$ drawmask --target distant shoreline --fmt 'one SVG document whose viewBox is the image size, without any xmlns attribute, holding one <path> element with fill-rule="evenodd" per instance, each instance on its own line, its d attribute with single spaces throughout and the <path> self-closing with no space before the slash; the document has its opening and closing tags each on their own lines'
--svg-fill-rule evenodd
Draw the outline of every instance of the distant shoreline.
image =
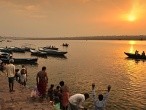
<svg viewBox="0 0 146 110">
<path fill-rule="evenodd" d="M 137 36 L 94 36 L 80 37 L 61 37 L 47 38 L 33 38 L 31 37 L 32 38 L 26 37 L 0 37 L 0 39 L 5 39 L 20 40 L 146 40 L 146 35 L 139 35 Z"/>
</svg>

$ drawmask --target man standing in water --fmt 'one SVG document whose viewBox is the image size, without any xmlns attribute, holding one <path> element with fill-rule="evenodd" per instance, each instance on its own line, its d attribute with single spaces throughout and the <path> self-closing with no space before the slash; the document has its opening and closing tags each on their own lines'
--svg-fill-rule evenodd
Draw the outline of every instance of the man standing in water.
<svg viewBox="0 0 146 110">
<path fill-rule="evenodd" d="M 46 72 L 46 68 L 44 65 L 42 68 L 42 71 L 39 71 L 37 74 L 36 80 L 37 84 L 37 89 L 38 87 L 39 94 L 41 98 L 44 98 L 46 94 L 46 89 L 48 81 L 48 77 Z"/>
<path fill-rule="evenodd" d="M 10 59 L 8 64 L 6 66 L 6 74 L 8 78 L 9 86 L 9 92 L 14 92 L 14 88 L 13 90 L 14 86 L 14 82 L 15 72 L 15 65 L 11 64 L 15 61 L 12 59 Z"/>
<path fill-rule="evenodd" d="M 95 89 L 95 85 L 93 82 L 92 86 L 92 90 L 94 102 L 95 109 L 93 110 L 104 110 L 105 108 L 106 102 L 109 95 L 110 89 L 111 91 L 111 87 L 112 86 L 108 85 L 106 94 L 105 95 L 101 94 L 98 95 L 98 100 L 96 97 Z"/>
</svg>

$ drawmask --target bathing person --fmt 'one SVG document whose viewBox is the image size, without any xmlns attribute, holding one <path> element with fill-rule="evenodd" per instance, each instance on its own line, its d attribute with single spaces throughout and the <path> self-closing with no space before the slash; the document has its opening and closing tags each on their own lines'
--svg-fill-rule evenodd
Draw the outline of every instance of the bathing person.
<svg viewBox="0 0 146 110">
<path fill-rule="evenodd" d="M 9 92 L 14 92 L 14 84 L 15 70 L 15 65 L 11 64 L 15 61 L 12 59 L 10 59 L 8 64 L 6 66 L 6 74 L 8 78 L 9 86 Z"/>
<path fill-rule="evenodd" d="M 109 96 L 109 93 L 111 89 L 111 88 L 110 84 L 107 88 L 107 93 L 105 95 L 101 94 L 98 95 L 98 98 L 96 98 L 95 88 L 95 84 L 93 82 L 92 86 L 92 90 L 94 102 L 95 109 L 93 110 L 104 110 L 108 96 Z"/>
<path fill-rule="evenodd" d="M 78 94 L 72 95 L 69 99 L 69 105 L 68 110 L 78 110 L 83 109 L 81 110 L 86 110 L 86 108 L 84 108 L 82 104 L 83 104 L 83 102 L 89 98 L 89 94 L 87 93 L 83 94 Z"/>
<path fill-rule="evenodd" d="M 46 93 L 46 89 L 48 81 L 48 77 L 46 72 L 46 68 L 47 67 L 43 66 L 41 72 L 40 70 L 37 74 L 36 80 L 37 86 L 39 93 L 39 94 L 41 98 L 45 98 Z"/>
</svg>

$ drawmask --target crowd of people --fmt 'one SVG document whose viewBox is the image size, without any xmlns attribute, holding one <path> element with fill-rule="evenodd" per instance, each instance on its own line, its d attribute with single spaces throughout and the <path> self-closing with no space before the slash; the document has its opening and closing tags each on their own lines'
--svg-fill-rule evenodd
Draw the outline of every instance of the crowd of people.
<svg viewBox="0 0 146 110">
<path fill-rule="evenodd" d="M 26 86 L 27 78 L 27 70 L 23 64 L 21 69 L 16 69 L 15 65 L 13 64 L 14 60 L 12 59 L 11 58 L 7 64 L 1 61 L 0 60 L 1 70 L 2 71 L 5 73 L 6 73 L 6 75 L 8 78 L 9 88 L 9 92 L 15 92 L 14 87 L 14 82 L 15 80 L 19 83 L 24 86 Z"/>
<path fill-rule="evenodd" d="M 57 109 L 55 110 L 86 110 L 88 109 L 83 106 L 84 101 L 88 99 L 88 98 L 92 98 L 94 103 L 94 110 L 103 110 L 105 107 L 107 99 L 109 95 L 110 89 L 111 91 L 111 87 L 110 84 L 107 88 L 107 92 L 105 95 L 101 94 L 98 95 L 98 97 L 96 97 L 96 87 L 94 83 L 92 85 L 92 94 L 86 93 L 83 94 L 79 93 L 72 95 L 70 93 L 69 88 L 65 83 L 64 81 L 60 81 L 58 85 L 55 88 L 54 84 L 50 84 L 50 86 L 47 91 L 48 82 L 48 78 L 45 65 L 43 66 L 41 71 L 38 72 L 36 76 L 36 85 L 32 91 L 31 93 L 31 97 L 33 98 L 37 98 L 37 97 L 43 100 L 46 99 Z M 23 64 L 21 70 L 15 68 L 15 65 L 12 63 L 15 62 L 11 59 L 8 64 L 5 65 L 3 70 L 6 74 L 8 78 L 9 86 L 9 92 L 15 92 L 14 87 L 14 80 L 15 80 L 21 84 L 21 85 L 26 86 L 27 78 L 27 70 Z"/>
</svg>

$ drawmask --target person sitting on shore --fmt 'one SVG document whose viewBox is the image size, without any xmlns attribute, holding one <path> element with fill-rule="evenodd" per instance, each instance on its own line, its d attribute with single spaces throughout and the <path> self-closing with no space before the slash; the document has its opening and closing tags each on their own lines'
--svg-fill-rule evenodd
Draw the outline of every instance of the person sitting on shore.
<svg viewBox="0 0 146 110">
<path fill-rule="evenodd" d="M 143 50 L 142 55 L 144 58 L 145 56 L 145 52 Z"/>
<path fill-rule="evenodd" d="M 50 99 L 50 101 L 54 101 L 54 84 L 51 84 L 50 88 L 48 90 L 48 94 L 47 95 Z"/>
<path fill-rule="evenodd" d="M 101 94 L 98 95 L 98 100 L 96 97 L 95 89 L 95 85 L 93 82 L 92 86 L 92 90 L 94 102 L 95 109 L 93 110 L 104 110 L 107 99 L 109 95 L 110 89 L 111 91 L 111 87 L 109 84 L 107 88 L 107 93 L 105 95 Z"/>
<path fill-rule="evenodd" d="M 60 86 L 57 86 L 55 90 L 54 88 L 54 101 L 56 100 L 60 100 L 58 101 L 61 102 L 62 96 L 60 88 Z"/>
</svg>

